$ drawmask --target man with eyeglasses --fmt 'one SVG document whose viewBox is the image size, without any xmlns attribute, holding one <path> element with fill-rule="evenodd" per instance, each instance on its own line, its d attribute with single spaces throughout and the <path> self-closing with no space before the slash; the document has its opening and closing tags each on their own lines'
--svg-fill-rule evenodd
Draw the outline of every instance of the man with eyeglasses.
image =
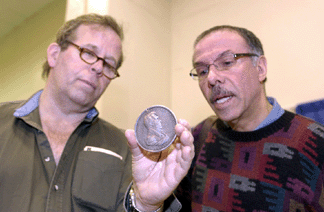
<svg viewBox="0 0 324 212">
<path fill-rule="evenodd" d="M 266 96 L 265 85 L 267 70 L 267 63 L 260 40 L 249 30 L 238 27 L 225 25 L 214 27 L 205 31 L 198 36 L 194 44 L 193 65 L 190 76 L 197 80 L 200 88 L 204 96 L 216 115 L 206 119 L 191 130 L 195 140 L 195 156 L 191 168 L 177 190 L 176 194 L 182 205 L 182 211 L 309 211 L 324 211 L 324 127 L 314 121 L 287 111 L 282 108 L 275 99 Z"/>
<path fill-rule="evenodd" d="M 126 131 L 127 136 L 130 140 L 128 146 L 124 131 L 99 118 L 98 113 L 94 106 L 111 81 L 120 76 L 118 70 L 123 60 L 122 47 L 123 33 L 122 29 L 112 17 L 93 14 L 87 14 L 69 21 L 62 26 L 58 32 L 56 42 L 49 45 L 47 52 L 47 60 L 44 66 L 43 76 L 47 79 L 44 89 L 35 94 L 27 100 L 0 104 L 0 211 L 23 212 L 38 211 L 124 211 L 126 206 L 128 211 L 160 211 L 169 207 L 162 204 L 160 198 L 170 195 L 180 181 L 186 174 L 190 166 L 194 154 L 193 149 L 193 140 L 189 124 L 184 120 L 180 120 L 175 129 L 178 137 L 173 151 L 167 152 L 161 157 L 142 153 L 133 137 L 133 131 Z M 156 169 L 152 169 L 155 165 L 162 168 L 157 174 Z M 124 198 L 130 189 L 131 197 Z M 132 164 L 134 168 L 132 174 Z"/>
</svg>

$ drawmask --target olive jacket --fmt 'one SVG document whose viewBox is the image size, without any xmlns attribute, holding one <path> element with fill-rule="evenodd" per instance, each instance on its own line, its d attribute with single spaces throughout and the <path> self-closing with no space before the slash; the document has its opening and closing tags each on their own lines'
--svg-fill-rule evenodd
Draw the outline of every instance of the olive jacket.
<svg viewBox="0 0 324 212">
<path fill-rule="evenodd" d="M 98 117 L 98 111 L 94 108 L 90 111 L 84 120 L 71 135 L 67 142 L 58 165 L 56 166 L 50 145 L 42 129 L 38 106 L 38 102 L 42 91 L 39 91 L 26 101 L 13 102 L 0 104 L 0 211 L 22 212 L 45 211 L 65 212 L 72 211 L 124 211 L 123 203 L 124 195 L 131 181 L 131 155 L 123 131 Z"/>
</svg>

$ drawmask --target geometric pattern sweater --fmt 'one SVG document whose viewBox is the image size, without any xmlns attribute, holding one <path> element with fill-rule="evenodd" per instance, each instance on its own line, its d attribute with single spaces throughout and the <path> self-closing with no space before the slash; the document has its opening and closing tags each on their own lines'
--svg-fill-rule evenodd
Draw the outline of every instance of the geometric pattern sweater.
<svg viewBox="0 0 324 212">
<path fill-rule="evenodd" d="M 202 129 L 206 120 L 196 126 L 193 130 L 195 141 L 196 154 L 190 170 L 175 192 L 177 197 L 182 204 L 182 211 L 205 212 L 228 211 L 246 211 L 251 212 L 272 211 L 276 212 L 283 211 L 324 211 L 324 126 L 300 115 L 286 111 L 279 119 L 267 126 L 258 130 L 249 132 L 236 132 L 225 126 L 221 120 L 216 120 L 212 127 L 204 131 L 206 135 L 202 136 Z"/>
</svg>

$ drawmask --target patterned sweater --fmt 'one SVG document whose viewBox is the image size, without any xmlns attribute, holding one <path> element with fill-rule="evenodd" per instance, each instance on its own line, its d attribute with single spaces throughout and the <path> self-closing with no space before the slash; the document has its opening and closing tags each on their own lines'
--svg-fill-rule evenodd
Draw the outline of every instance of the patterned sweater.
<svg viewBox="0 0 324 212">
<path fill-rule="evenodd" d="M 175 194 L 183 205 L 182 211 L 202 211 L 206 212 L 223 211 L 249 211 L 253 212 L 270 211 L 324 211 L 324 170 L 323 166 L 324 160 L 324 126 L 304 117 L 286 111 L 276 122 L 258 130 L 249 132 L 240 132 L 234 131 L 225 126 L 221 120 L 217 120 L 211 129 L 206 130 L 205 137 L 201 135 L 203 126 L 206 120 L 194 128 L 195 145 L 197 153 L 191 168 L 187 176 L 181 183 Z"/>
</svg>

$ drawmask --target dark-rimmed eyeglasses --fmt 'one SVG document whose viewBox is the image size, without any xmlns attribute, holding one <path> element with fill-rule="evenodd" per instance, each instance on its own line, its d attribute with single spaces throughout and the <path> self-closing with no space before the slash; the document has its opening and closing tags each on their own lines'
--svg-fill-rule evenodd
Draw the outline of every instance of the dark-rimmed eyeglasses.
<svg viewBox="0 0 324 212">
<path fill-rule="evenodd" d="M 91 65 L 95 63 L 99 60 L 102 60 L 103 62 L 103 66 L 102 75 L 103 75 L 109 79 L 111 80 L 116 78 L 120 76 L 118 72 L 115 67 L 106 61 L 105 59 L 98 56 L 92 51 L 86 48 L 83 48 L 76 44 L 70 41 L 66 41 L 70 44 L 74 46 L 78 49 L 80 53 L 79 55 L 82 61 L 83 61 L 86 63 Z"/>
<path fill-rule="evenodd" d="M 208 77 L 210 67 L 213 64 L 218 71 L 223 71 L 228 70 L 236 64 L 237 60 L 238 59 L 242 57 L 252 57 L 254 56 L 259 57 L 259 55 L 252 53 L 236 53 L 238 54 L 230 53 L 225 53 L 219 57 L 211 64 L 210 64 L 198 63 L 194 65 L 194 68 L 190 71 L 190 75 L 193 79 L 197 80 L 202 80 Z"/>
</svg>

